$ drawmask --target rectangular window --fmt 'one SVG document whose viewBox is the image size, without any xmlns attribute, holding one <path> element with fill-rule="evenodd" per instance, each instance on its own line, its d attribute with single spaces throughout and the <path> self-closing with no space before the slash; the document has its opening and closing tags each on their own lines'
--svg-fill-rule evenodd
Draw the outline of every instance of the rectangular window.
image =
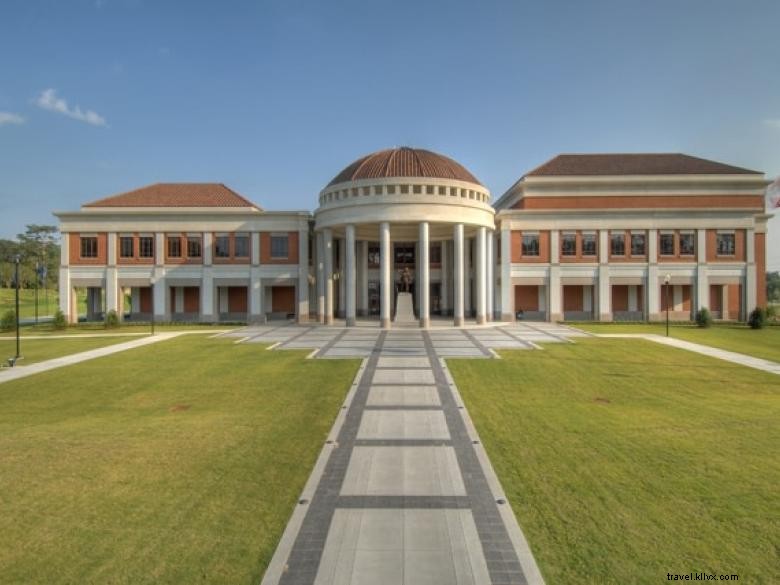
<svg viewBox="0 0 780 585">
<path fill-rule="evenodd" d="M 279 259 L 288 258 L 289 254 L 289 237 L 286 235 L 280 235 L 278 236 L 272 235 L 270 239 L 271 247 L 271 257 Z"/>
<path fill-rule="evenodd" d="M 181 238 L 178 236 L 168 236 L 167 241 L 168 257 L 173 258 L 181 258 Z"/>
<path fill-rule="evenodd" d="M 404 244 L 397 244 L 394 248 L 395 264 L 415 264 L 416 250 L 414 245 Z"/>
<path fill-rule="evenodd" d="M 436 244 L 431 244 L 430 248 L 429 257 L 430 263 L 435 264 L 441 264 L 441 243 L 434 243 Z"/>
<path fill-rule="evenodd" d="M 659 237 L 659 252 L 661 256 L 674 256 L 674 233 L 662 233 Z"/>
<path fill-rule="evenodd" d="M 596 233 L 582 233 L 582 256 L 596 256 L 597 252 L 597 248 Z"/>
<path fill-rule="evenodd" d="M 616 256 L 625 256 L 625 233 L 621 232 L 612 232 L 610 235 L 610 247 L 611 255 Z"/>
<path fill-rule="evenodd" d="M 134 248 L 133 237 L 129 236 L 121 236 L 120 239 L 120 258 L 132 258 L 134 255 Z"/>
<path fill-rule="evenodd" d="M 80 237 L 80 250 L 82 258 L 97 258 L 98 254 L 98 250 L 97 237 L 92 236 Z"/>
<path fill-rule="evenodd" d="M 679 248 L 681 256 L 693 256 L 695 253 L 695 233 L 680 233 L 679 238 Z"/>
<path fill-rule="evenodd" d="M 369 245 L 368 250 L 368 264 L 372 266 L 379 266 L 380 262 L 380 247 L 375 245 Z"/>
<path fill-rule="evenodd" d="M 197 236 L 188 236 L 187 241 L 187 256 L 190 258 L 200 258 L 202 254 L 201 242 L 201 238 Z"/>
<path fill-rule="evenodd" d="M 637 233 L 631 233 L 631 256 L 646 256 L 646 238 L 645 234 Z"/>
<path fill-rule="evenodd" d="M 236 235 L 234 241 L 234 256 L 238 258 L 248 258 L 250 249 L 250 241 L 248 235 Z"/>
<path fill-rule="evenodd" d="M 220 258 L 229 258 L 230 254 L 229 249 L 229 236 L 217 236 L 215 239 L 215 257 Z"/>
<path fill-rule="evenodd" d="M 539 257 L 539 234 L 522 234 L 522 256 Z"/>
<path fill-rule="evenodd" d="M 154 238 L 150 236 L 143 236 L 139 238 L 139 257 L 144 258 L 154 258 Z"/>
<path fill-rule="evenodd" d="M 564 233 L 561 237 L 561 256 L 576 256 L 576 233 Z"/>
<path fill-rule="evenodd" d="M 735 235 L 732 233 L 718 233 L 716 236 L 716 247 L 717 255 L 722 256 L 731 256 L 735 255 Z"/>
</svg>

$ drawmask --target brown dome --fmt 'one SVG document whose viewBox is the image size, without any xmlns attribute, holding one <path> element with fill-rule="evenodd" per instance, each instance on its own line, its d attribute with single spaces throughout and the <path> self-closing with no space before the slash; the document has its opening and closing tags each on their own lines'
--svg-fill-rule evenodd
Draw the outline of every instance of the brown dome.
<svg viewBox="0 0 780 585">
<path fill-rule="evenodd" d="M 345 168 L 329 183 L 328 187 L 340 183 L 364 179 L 380 179 L 392 177 L 416 177 L 450 179 L 482 185 L 472 174 L 456 161 L 442 155 L 426 150 L 407 147 L 400 147 L 378 151 L 360 158 Z"/>
</svg>

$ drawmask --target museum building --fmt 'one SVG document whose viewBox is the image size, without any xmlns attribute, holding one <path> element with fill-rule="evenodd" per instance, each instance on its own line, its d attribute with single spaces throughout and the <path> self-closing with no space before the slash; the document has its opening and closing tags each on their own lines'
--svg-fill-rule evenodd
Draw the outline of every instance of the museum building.
<svg viewBox="0 0 780 585">
<path fill-rule="evenodd" d="M 467 322 L 526 320 L 657 320 L 669 313 L 672 319 L 690 319 L 699 308 L 707 307 L 716 319 L 744 319 L 749 311 L 766 303 L 765 268 L 767 219 L 763 198 L 768 181 L 762 173 L 682 154 L 563 154 L 526 173 L 496 201 L 475 176 L 454 160 L 426 150 L 403 147 L 374 152 L 351 163 L 321 190 L 316 211 L 266 211 L 221 183 L 160 183 L 84 204 L 79 211 L 57 212 L 63 237 L 60 276 L 60 306 L 70 322 L 80 317 L 77 289 L 86 289 L 86 319 L 97 320 L 109 310 L 128 320 L 263 322 L 280 318 L 354 325 L 358 319 L 377 320 L 382 327 L 413 320 L 427 328 L 433 319 L 460 326 Z"/>
</svg>

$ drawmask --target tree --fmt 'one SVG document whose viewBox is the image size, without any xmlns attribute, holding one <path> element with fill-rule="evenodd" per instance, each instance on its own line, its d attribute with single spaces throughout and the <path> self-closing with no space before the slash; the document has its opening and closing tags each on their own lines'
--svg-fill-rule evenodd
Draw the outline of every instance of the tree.
<svg viewBox="0 0 780 585">
<path fill-rule="evenodd" d="M 768 272 L 766 280 L 767 286 L 767 299 L 771 302 L 780 302 L 780 271 L 775 271 L 773 272 Z"/>
<path fill-rule="evenodd" d="M 22 285 L 31 288 L 35 286 L 36 279 L 39 284 L 48 288 L 56 286 L 58 273 L 57 269 L 59 262 L 58 227 L 49 225 L 27 224 L 25 234 L 18 234 L 18 252 L 22 256 L 23 270 L 20 279 Z"/>
</svg>

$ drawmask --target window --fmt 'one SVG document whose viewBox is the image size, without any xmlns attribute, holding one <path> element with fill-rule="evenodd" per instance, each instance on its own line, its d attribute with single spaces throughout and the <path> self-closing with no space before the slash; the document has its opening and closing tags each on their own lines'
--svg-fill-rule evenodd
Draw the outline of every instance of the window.
<svg viewBox="0 0 780 585">
<path fill-rule="evenodd" d="M 197 236 L 188 236 L 187 241 L 187 256 L 190 258 L 200 258 L 202 254 L 201 245 L 201 238 Z"/>
<path fill-rule="evenodd" d="M 134 255 L 134 250 L 133 237 L 129 236 L 121 236 L 120 239 L 120 258 L 132 258 Z"/>
<path fill-rule="evenodd" d="M 563 233 L 561 237 L 561 256 L 576 256 L 576 233 Z"/>
<path fill-rule="evenodd" d="M 695 233 L 680 233 L 679 238 L 679 248 L 681 256 L 691 256 L 695 254 Z"/>
<path fill-rule="evenodd" d="M 97 237 L 91 236 L 87 237 L 81 237 L 80 241 L 81 255 L 82 258 L 97 258 L 98 252 Z"/>
<path fill-rule="evenodd" d="M 661 256 L 674 256 L 674 233 L 661 233 L 659 241 L 659 250 Z"/>
<path fill-rule="evenodd" d="M 645 234 L 641 233 L 631 233 L 631 256 L 646 256 L 646 238 Z"/>
<path fill-rule="evenodd" d="M 218 258 L 227 258 L 230 256 L 229 249 L 229 236 L 217 236 L 215 239 L 215 256 Z"/>
<path fill-rule="evenodd" d="M 596 256 L 597 252 L 596 233 L 582 233 L 582 256 Z"/>
<path fill-rule="evenodd" d="M 150 236 L 143 236 L 139 238 L 139 257 L 144 258 L 154 258 L 154 238 Z"/>
<path fill-rule="evenodd" d="M 611 255 L 616 256 L 625 256 L 625 234 L 622 232 L 613 233 L 610 234 L 610 247 Z"/>
<path fill-rule="evenodd" d="M 397 244 L 394 248 L 395 264 L 414 264 L 416 255 L 416 246 L 413 244 Z"/>
<path fill-rule="evenodd" d="M 735 237 L 734 233 L 718 233 L 716 236 L 716 247 L 717 255 L 722 256 L 731 256 L 735 255 Z"/>
<path fill-rule="evenodd" d="M 271 245 L 271 258 L 288 258 L 289 252 L 289 237 L 286 235 L 272 235 L 270 239 Z"/>
<path fill-rule="evenodd" d="M 441 264 L 441 257 L 442 247 L 441 249 L 442 243 L 434 243 L 436 244 L 431 244 L 429 253 L 429 257 L 430 263 L 435 264 Z"/>
<path fill-rule="evenodd" d="M 522 234 L 522 256 L 539 256 L 539 234 Z"/>
<path fill-rule="evenodd" d="M 380 247 L 376 245 L 369 245 L 368 250 L 368 264 L 374 266 L 378 266 L 380 263 Z"/>
<path fill-rule="evenodd" d="M 249 257 L 250 241 L 248 235 L 236 235 L 234 241 L 234 256 L 240 258 L 245 258 Z"/>
<path fill-rule="evenodd" d="M 178 236 L 168 236 L 167 241 L 168 253 L 168 257 L 175 258 L 181 258 L 181 238 Z"/>
</svg>

